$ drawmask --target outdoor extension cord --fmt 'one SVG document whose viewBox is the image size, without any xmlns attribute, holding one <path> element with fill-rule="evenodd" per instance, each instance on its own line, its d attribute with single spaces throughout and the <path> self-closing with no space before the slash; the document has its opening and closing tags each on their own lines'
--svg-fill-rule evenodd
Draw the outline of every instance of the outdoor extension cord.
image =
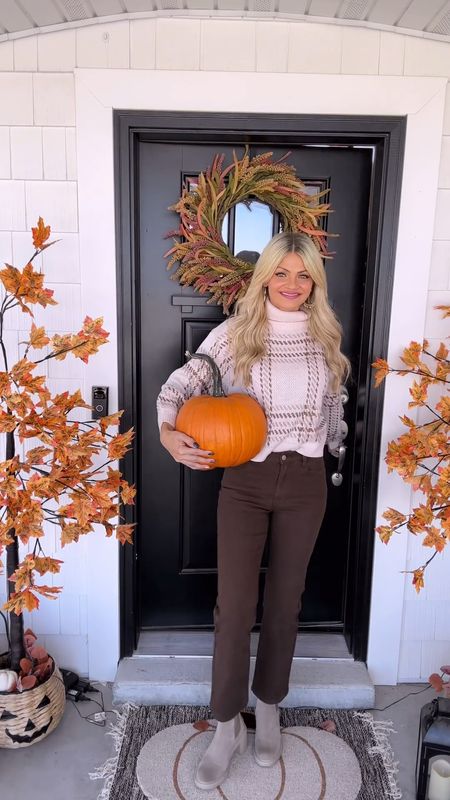
<svg viewBox="0 0 450 800">
<path fill-rule="evenodd" d="M 93 692 L 98 693 L 99 690 L 93 687 L 88 679 L 81 678 L 75 673 L 69 670 L 60 668 L 66 690 L 66 696 L 77 702 L 81 700 L 88 700 L 90 699 L 84 696 L 86 692 Z"/>
</svg>

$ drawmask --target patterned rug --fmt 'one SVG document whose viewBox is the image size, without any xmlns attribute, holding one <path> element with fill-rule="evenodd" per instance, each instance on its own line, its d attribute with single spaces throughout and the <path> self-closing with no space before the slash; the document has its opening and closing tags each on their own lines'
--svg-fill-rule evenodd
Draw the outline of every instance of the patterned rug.
<svg viewBox="0 0 450 800">
<path fill-rule="evenodd" d="M 207 792 L 196 788 L 193 780 L 196 766 L 213 735 L 216 724 L 207 706 L 141 706 L 126 704 L 114 712 L 117 717 L 107 734 L 113 736 L 116 754 L 90 775 L 91 779 L 105 780 L 97 800 L 201 800 L 210 797 L 225 800 L 301 800 L 399 800 L 402 796 L 395 776 L 398 770 L 388 736 L 393 732 L 391 721 L 376 721 L 369 712 L 353 710 L 298 708 L 280 708 L 280 718 L 283 737 L 283 754 L 279 762 L 271 768 L 258 767 L 253 757 L 255 717 L 253 709 L 248 708 L 242 713 L 248 729 L 248 747 L 246 753 L 233 757 L 228 778 L 216 789 Z"/>
</svg>

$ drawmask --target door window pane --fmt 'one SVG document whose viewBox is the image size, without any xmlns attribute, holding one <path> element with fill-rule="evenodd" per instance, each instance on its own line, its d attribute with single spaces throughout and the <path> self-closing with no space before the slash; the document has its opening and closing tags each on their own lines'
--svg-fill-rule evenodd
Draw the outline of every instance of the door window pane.
<svg viewBox="0 0 450 800">
<path fill-rule="evenodd" d="M 270 206 L 257 200 L 253 200 L 247 203 L 238 203 L 235 207 L 235 221 L 234 254 L 243 250 L 256 251 L 260 253 L 273 236 L 273 212 Z"/>
<path fill-rule="evenodd" d="M 223 220 L 221 232 L 222 238 L 224 243 L 228 243 L 228 232 L 229 218 L 230 212 L 228 212 Z"/>
</svg>

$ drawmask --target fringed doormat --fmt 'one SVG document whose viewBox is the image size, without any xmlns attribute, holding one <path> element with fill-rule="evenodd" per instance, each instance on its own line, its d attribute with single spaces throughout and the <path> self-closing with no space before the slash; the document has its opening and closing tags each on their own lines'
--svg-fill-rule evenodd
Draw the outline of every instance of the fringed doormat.
<svg viewBox="0 0 450 800">
<path fill-rule="evenodd" d="M 259 767 L 253 757 L 255 716 L 253 709 L 248 708 L 242 713 L 248 728 L 248 747 L 246 753 L 234 755 L 227 779 L 216 789 L 205 791 L 196 788 L 194 782 L 196 766 L 214 734 L 216 721 L 210 718 L 210 709 L 205 706 L 140 706 L 126 703 L 115 713 L 117 717 L 107 734 L 113 737 L 116 754 L 90 775 L 90 779 L 103 779 L 104 783 L 97 800 L 204 800 L 209 797 L 224 800 L 341 800 L 399 800 L 402 796 L 396 777 L 398 770 L 388 736 L 393 732 L 391 721 L 376 721 L 368 711 L 303 708 L 280 708 L 280 719 L 283 737 L 283 754 L 278 763 L 271 768 Z"/>
</svg>

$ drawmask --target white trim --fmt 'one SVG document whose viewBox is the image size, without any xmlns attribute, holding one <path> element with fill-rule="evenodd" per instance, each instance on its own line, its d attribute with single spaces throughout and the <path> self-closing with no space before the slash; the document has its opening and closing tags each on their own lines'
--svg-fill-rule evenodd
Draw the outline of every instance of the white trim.
<svg viewBox="0 0 450 800">
<path fill-rule="evenodd" d="M 105 316 L 105 326 L 111 333 L 111 344 L 86 365 L 86 380 L 89 384 L 106 382 L 111 388 L 111 410 L 117 409 L 117 362 L 114 189 L 112 108 L 232 112 L 263 112 L 325 114 L 408 115 L 404 165 L 389 340 L 388 359 L 393 366 L 401 366 L 398 357 L 410 340 L 423 341 L 447 78 L 442 78 L 170 71 L 75 69 L 80 247 L 83 313 Z M 405 580 L 400 573 L 406 568 L 407 534 L 393 538 L 387 548 L 376 535 L 367 665 L 374 684 L 397 684 Z M 113 680 L 119 655 L 118 545 L 111 539 L 88 536 L 88 608 L 89 674 L 99 679 Z M 384 457 L 388 442 L 399 434 L 399 416 L 407 410 L 409 381 L 392 377 L 386 381 L 379 472 L 379 488 L 376 524 L 384 523 L 381 514 L 389 504 L 407 512 L 410 508 L 410 487 L 392 473 L 388 475 Z M 179 87 L 189 85 L 189 92 L 181 92 Z"/>
<path fill-rule="evenodd" d="M 297 14 L 291 14 L 283 12 L 262 12 L 219 9 L 187 9 L 183 8 L 138 12 L 127 12 L 59 23 L 1 34 L 0 42 L 59 31 L 81 28 L 93 25 L 100 25 L 131 20 L 152 19 L 163 18 L 240 20 L 274 22 L 295 22 L 358 28 L 397 34 L 404 36 L 413 37 L 446 43 L 450 43 L 450 36 L 422 30 L 355 19 L 337 18 Z"/>
</svg>

